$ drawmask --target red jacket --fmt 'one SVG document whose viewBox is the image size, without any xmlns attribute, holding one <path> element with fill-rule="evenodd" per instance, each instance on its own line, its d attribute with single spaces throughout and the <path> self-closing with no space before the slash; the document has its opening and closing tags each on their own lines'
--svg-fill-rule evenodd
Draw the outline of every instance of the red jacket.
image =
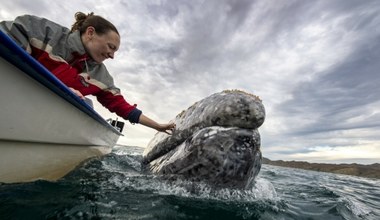
<svg viewBox="0 0 380 220">
<path fill-rule="evenodd" d="M 6 33 L 11 37 L 66 85 L 79 91 L 84 95 L 95 95 L 100 103 L 112 112 L 134 123 L 138 123 L 139 118 L 142 113 L 135 105 L 131 105 L 124 99 L 119 90 L 114 84 L 113 79 L 107 70 L 104 64 L 99 64 L 88 57 L 81 41 L 80 35 L 78 31 L 70 33 L 70 30 L 46 19 L 28 15 L 18 17 L 13 21 L 6 21 L 0 22 L 0 30 Z"/>
</svg>

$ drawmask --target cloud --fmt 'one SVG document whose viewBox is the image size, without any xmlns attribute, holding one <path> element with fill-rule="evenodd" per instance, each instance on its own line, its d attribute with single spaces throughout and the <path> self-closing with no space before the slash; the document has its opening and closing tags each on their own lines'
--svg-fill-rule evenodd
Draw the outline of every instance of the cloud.
<svg viewBox="0 0 380 220">
<path fill-rule="evenodd" d="M 122 38 L 122 44 L 114 60 L 106 61 L 107 67 L 114 77 L 116 84 L 130 103 L 137 103 L 144 113 L 160 122 L 168 121 L 195 102 L 213 93 L 228 89 L 242 89 L 260 96 L 266 108 L 267 118 L 260 130 L 264 156 L 275 159 L 321 160 L 325 157 L 330 160 L 338 159 L 337 153 L 341 161 L 358 161 L 380 159 L 378 152 L 380 148 L 379 132 L 380 106 L 379 68 L 380 48 L 379 38 L 380 34 L 380 2 L 373 0 L 363 3 L 354 0 L 318 1 L 231 0 L 209 1 L 115 1 L 111 4 L 106 0 L 98 1 L 96 5 L 91 0 L 57 2 L 16 0 L 11 3 L 4 2 L 0 11 L 0 19 L 12 19 L 18 15 L 28 13 L 43 16 L 69 27 L 74 20 L 73 14 L 78 11 L 88 12 L 92 11 L 112 21 L 118 28 Z M 141 126 L 127 125 L 125 142 L 135 145 L 145 146 L 155 132 Z M 99 105 L 95 106 L 106 118 L 115 116 Z M 366 156 L 372 151 L 375 157 Z M 361 158 L 360 149 L 364 152 Z"/>
<path fill-rule="evenodd" d="M 380 94 L 380 88 L 377 84 L 380 79 L 380 75 L 377 71 L 380 67 L 379 63 L 374 61 L 380 59 L 380 44 L 377 39 L 380 37 L 380 31 L 376 29 L 380 21 L 379 16 L 374 17 L 373 12 L 368 14 L 369 18 L 352 14 L 343 21 L 340 25 L 346 28 L 341 32 L 349 32 L 345 35 L 338 35 L 342 38 L 341 43 L 345 38 L 356 39 L 353 41 L 349 39 L 350 45 L 344 44 L 343 48 L 347 51 L 344 59 L 340 59 L 328 68 L 320 72 L 316 73 L 317 76 L 310 80 L 296 86 L 291 93 L 291 99 L 278 105 L 278 108 L 291 119 L 300 121 L 300 125 L 297 129 L 293 129 L 290 134 L 308 134 L 316 132 L 328 132 L 336 130 L 340 130 L 366 128 L 372 129 L 380 126 L 379 120 Z M 328 50 L 326 53 L 332 53 L 338 50 Z M 332 45 L 332 49 L 334 49 L 338 44 Z M 353 27 L 356 31 L 351 31 Z"/>
</svg>

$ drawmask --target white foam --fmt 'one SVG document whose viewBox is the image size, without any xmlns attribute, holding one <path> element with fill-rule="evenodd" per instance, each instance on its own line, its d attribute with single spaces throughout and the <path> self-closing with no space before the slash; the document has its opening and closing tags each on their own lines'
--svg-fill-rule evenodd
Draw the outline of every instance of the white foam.
<svg viewBox="0 0 380 220">
<path fill-rule="evenodd" d="M 350 210 L 355 216 L 362 217 L 363 217 L 370 214 L 371 212 L 370 208 L 369 208 L 362 203 L 361 203 L 357 201 L 353 198 L 347 199 L 348 198 L 343 198 L 343 201 L 349 211 Z"/>
<path fill-rule="evenodd" d="M 127 188 L 132 188 L 140 191 L 151 191 L 160 195 L 174 195 L 182 197 L 205 199 L 222 200 L 245 202 L 252 202 L 260 200 L 278 200 L 277 194 L 272 184 L 267 180 L 258 178 L 255 185 L 252 189 L 245 190 L 224 188 L 220 189 L 216 189 L 204 183 L 196 183 L 185 180 L 178 179 L 173 181 L 165 180 L 153 175 L 141 175 L 139 176 L 124 176 L 126 177 L 114 176 L 110 181 L 117 187 L 122 189 Z"/>
</svg>

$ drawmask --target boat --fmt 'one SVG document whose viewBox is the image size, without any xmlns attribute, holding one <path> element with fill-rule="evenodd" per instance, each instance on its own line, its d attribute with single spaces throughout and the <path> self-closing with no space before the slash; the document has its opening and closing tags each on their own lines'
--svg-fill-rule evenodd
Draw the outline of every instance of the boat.
<svg viewBox="0 0 380 220">
<path fill-rule="evenodd" d="M 42 65 L 4 33 L 0 31 L 0 73 L 1 77 L 0 84 L 0 183 L 8 183 L 29 182 L 39 180 L 55 181 L 63 177 L 84 161 L 90 158 L 110 153 L 121 135 L 121 130 L 110 124 L 121 124 L 106 120 L 93 109 L 91 105 L 78 97 L 73 92 Z"/>
</svg>

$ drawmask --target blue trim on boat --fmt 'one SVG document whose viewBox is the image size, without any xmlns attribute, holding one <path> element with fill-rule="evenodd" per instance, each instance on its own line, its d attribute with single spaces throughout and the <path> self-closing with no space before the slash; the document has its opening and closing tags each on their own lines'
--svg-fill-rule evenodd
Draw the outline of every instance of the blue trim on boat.
<svg viewBox="0 0 380 220">
<path fill-rule="evenodd" d="M 57 78 L 48 70 L 41 64 L 37 61 L 22 48 L 14 42 L 11 38 L 1 31 L 0 32 L 0 56 L 6 60 L 43 85 L 61 97 L 97 121 L 101 124 L 107 127 L 120 135 L 122 134 L 112 126 L 90 106 L 82 100 L 76 95 L 64 84 Z"/>
</svg>

